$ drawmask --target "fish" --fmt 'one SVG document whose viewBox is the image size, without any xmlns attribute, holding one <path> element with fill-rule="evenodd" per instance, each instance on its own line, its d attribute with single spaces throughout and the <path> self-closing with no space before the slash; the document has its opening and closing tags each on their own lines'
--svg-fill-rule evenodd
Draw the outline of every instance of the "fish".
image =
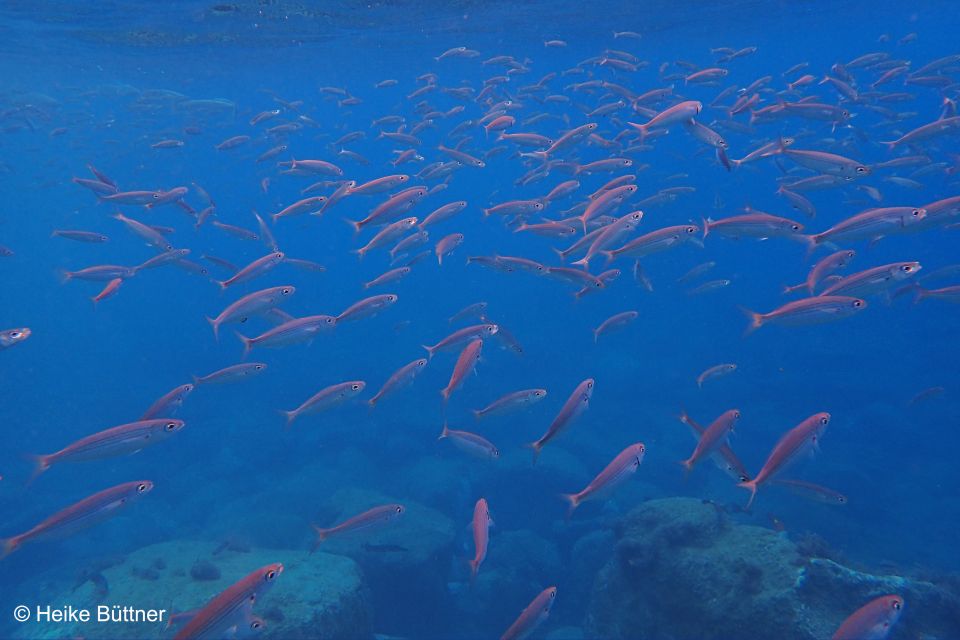
<svg viewBox="0 0 960 640">
<path fill-rule="evenodd" d="M 340 524 L 330 528 L 322 528 L 312 524 L 317 537 L 313 550 L 314 551 L 325 541 L 333 537 L 351 534 L 363 533 L 381 528 L 394 522 L 404 514 L 406 508 L 400 504 L 385 504 L 370 509 L 346 520 Z"/>
<path fill-rule="evenodd" d="M 240 627 L 262 626 L 262 621 L 252 614 L 252 608 L 275 584 L 284 569 L 284 565 L 280 563 L 272 563 L 255 570 L 220 593 L 211 600 L 192 617 L 174 637 L 174 640 L 193 640 L 232 637 L 243 637 L 247 631 L 241 631 Z"/>
<path fill-rule="evenodd" d="M 415 378 L 428 364 L 428 360 L 424 358 L 419 358 L 405 365 L 392 374 L 376 394 L 367 401 L 372 409 L 381 400 L 388 395 L 412 383 Z"/>
<path fill-rule="evenodd" d="M 718 445 L 715 453 L 710 456 L 716 466 L 737 482 L 743 482 L 750 478 L 746 468 L 731 448 L 728 442 Z M 699 424 L 683 410 L 678 418 L 691 429 L 691 433 L 698 443 L 706 432 L 706 428 Z"/>
<path fill-rule="evenodd" d="M 191 394 L 194 389 L 194 385 L 189 383 L 175 387 L 155 401 L 140 418 L 141 421 L 150 420 L 172 416 L 180 408 L 187 397 Z"/>
<path fill-rule="evenodd" d="M 844 296 L 825 296 L 821 295 L 802 299 L 788 303 L 768 313 L 757 313 L 745 308 L 740 309 L 751 319 L 745 333 L 749 334 L 767 324 L 778 324 L 790 326 L 817 324 L 839 320 L 851 316 L 867 307 L 866 301 L 859 298 Z"/>
<path fill-rule="evenodd" d="M 705 382 L 712 379 L 730 374 L 737 370 L 737 365 L 732 363 L 725 363 L 712 366 L 701 373 L 696 379 L 698 387 L 702 389 L 704 381 Z"/>
<path fill-rule="evenodd" d="M 751 237 L 764 239 L 774 237 L 797 237 L 804 229 L 804 225 L 789 219 L 762 213 L 746 213 L 748 214 L 734 216 L 715 221 L 708 218 L 703 221 L 703 235 L 704 239 L 711 231 L 715 231 L 719 234 L 735 238 L 744 237 Z"/>
<path fill-rule="evenodd" d="M 195 387 L 204 384 L 220 384 L 236 382 L 258 374 L 267 369 L 267 364 L 259 362 L 251 362 L 232 365 L 213 372 L 204 376 L 193 376 L 193 383 Z"/>
<path fill-rule="evenodd" d="M 844 495 L 826 487 L 819 485 L 803 481 L 787 479 L 777 479 L 772 481 L 776 485 L 782 486 L 803 497 L 834 506 L 842 506 L 848 504 L 848 498 Z"/>
<path fill-rule="evenodd" d="M 667 127 L 674 124 L 681 124 L 689 121 L 695 118 L 702 110 L 702 104 L 698 101 L 689 100 L 678 103 L 658 113 L 647 122 L 642 124 L 628 122 L 626 123 L 641 133 L 641 140 L 645 139 L 650 133 L 651 129 Z"/>
<path fill-rule="evenodd" d="M 448 384 L 440 393 L 445 404 L 448 402 L 450 397 L 454 391 L 462 385 L 468 375 L 475 370 L 476 365 L 480 358 L 483 345 L 483 339 L 477 338 L 468 343 L 462 351 L 456 362 Z"/>
<path fill-rule="evenodd" d="M 583 489 L 577 493 L 565 494 L 560 496 L 569 503 L 567 518 L 571 517 L 576 508 L 585 501 L 606 498 L 619 485 L 630 478 L 639 468 L 645 455 L 645 445 L 641 443 L 636 443 L 627 447 L 622 451 Z"/>
<path fill-rule="evenodd" d="M 689 241 L 698 242 L 697 235 L 701 229 L 696 225 L 678 225 L 659 229 L 643 235 L 616 249 L 601 252 L 607 257 L 608 263 L 622 256 L 626 257 L 641 258 L 673 248 Z"/>
<path fill-rule="evenodd" d="M 443 339 L 433 346 L 421 345 L 428 353 L 428 357 L 431 358 L 438 352 L 452 350 L 476 339 L 483 339 L 497 334 L 499 330 L 499 325 L 488 323 L 473 325 L 457 330 Z"/>
<path fill-rule="evenodd" d="M 398 301 L 398 296 L 395 294 L 382 294 L 373 296 L 360 300 L 349 307 L 336 317 L 336 322 L 340 323 L 372 317 L 376 315 L 386 308 L 390 307 Z"/>
<path fill-rule="evenodd" d="M 884 292 L 898 283 L 916 275 L 922 267 L 919 262 L 898 262 L 872 268 L 844 277 L 825 288 L 819 296 L 850 296 L 863 297 Z"/>
<path fill-rule="evenodd" d="M 236 334 L 244 346 L 243 357 L 247 356 L 254 347 L 272 348 L 305 342 L 311 342 L 320 332 L 333 329 L 338 323 L 337 318 L 326 315 L 314 315 L 292 319 L 272 328 L 253 338 L 247 337 L 239 333 Z"/>
<path fill-rule="evenodd" d="M 600 335 L 604 334 L 616 329 L 621 328 L 634 321 L 639 316 L 639 312 L 631 310 L 619 313 L 612 316 L 603 321 L 600 325 L 593 330 L 594 342 L 596 343 Z"/>
<path fill-rule="evenodd" d="M 812 415 L 790 430 L 780 439 L 771 452 L 762 468 L 752 479 L 739 483 L 738 486 L 750 491 L 750 497 L 746 509 L 750 508 L 760 487 L 772 479 L 800 457 L 803 453 L 819 449 L 819 442 L 832 417 L 829 413 L 823 412 Z"/>
<path fill-rule="evenodd" d="M 538 402 L 547 396 L 547 391 L 543 389 L 534 388 L 536 389 L 527 389 L 509 393 L 497 399 L 482 409 L 472 410 L 474 417 L 478 420 L 485 417 L 500 415 L 524 409 Z"/>
<path fill-rule="evenodd" d="M 285 428 L 289 429 L 295 420 L 301 416 L 326 410 L 362 393 L 366 385 L 365 381 L 359 380 L 354 380 L 331 385 L 319 391 L 293 410 L 281 410 L 280 414 L 286 418 Z"/>
<path fill-rule="evenodd" d="M 927 216 L 926 209 L 915 207 L 888 207 L 884 208 L 869 209 L 844 220 L 827 230 L 817 234 L 803 236 L 802 239 L 808 242 L 810 248 L 828 242 L 835 242 L 868 239 L 872 241 L 876 241 L 889 234 L 904 232 Z"/>
<path fill-rule="evenodd" d="M 101 233 L 88 231 L 76 230 L 56 229 L 50 234 L 54 237 L 59 237 L 85 243 L 105 243 L 110 240 L 109 236 Z"/>
<path fill-rule="evenodd" d="M 284 252 L 272 252 L 254 261 L 242 268 L 230 278 L 226 280 L 217 282 L 222 291 L 227 289 L 227 288 L 236 284 L 249 281 L 258 277 L 273 269 L 283 261 L 285 257 Z"/>
<path fill-rule="evenodd" d="M 520 614 L 511 626 L 505 631 L 499 640 L 522 640 L 532 634 L 548 617 L 557 595 L 557 587 L 548 587 L 539 594 Z"/>
<path fill-rule="evenodd" d="M 25 532 L 12 537 L 0 540 L 0 559 L 7 557 L 25 544 L 66 537 L 76 532 L 100 523 L 116 515 L 125 507 L 135 502 L 154 488 L 152 481 L 140 480 L 117 485 L 101 491 L 55 513 Z"/>
<path fill-rule="evenodd" d="M 55 453 L 29 456 L 35 466 L 31 481 L 55 464 L 79 462 L 111 458 L 136 453 L 144 448 L 161 442 L 182 430 L 185 424 L 182 420 L 161 418 L 144 420 L 110 428 L 85 437 L 70 444 Z"/>
<path fill-rule="evenodd" d="M 554 439 L 566 428 L 570 426 L 582 412 L 587 409 L 595 386 L 594 378 L 587 378 L 578 385 L 570 395 L 559 412 L 550 425 L 546 433 L 539 439 L 526 445 L 532 449 L 535 463 L 545 445 Z"/>
<path fill-rule="evenodd" d="M 435 253 L 437 257 L 439 265 L 442 265 L 443 257 L 454 251 L 464 240 L 464 234 L 460 233 L 452 233 L 439 240 L 435 247 Z"/>
<path fill-rule="evenodd" d="M 473 537 L 475 553 L 474 558 L 469 561 L 471 572 L 471 580 L 475 580 L 478 574 L 481 565 L 486 558 L 489 540 L 489 529 L 494 523 L 490 515 L 488 503 L 485 498 L 479 498 L 475 505 L 471 525 Z"/>
<path fill-rule="evenodd" d="M 448 425 L 445 423 L 441 433 L 438 437 L 438 440 L 446 440 L 451 442 L 464 452 L 480 459 L 491 459 L 495 460 L 499 458 L 500 454 L 499 450 L 493 444 L 483 437 L 477 434 L 465 431 L 449 429 Z"/>
<path fill-rule="evenodd" d="M 720 415 L 701 435 L 694 451 L 688 458 L 680 462 L 688 474 L 698 462 L 704 458 L 712 456 L 722 446 L 727 444 L 729 436 L 733 431 L 737 422 L 742 415 L 738 409 L 731 409 Z"/>
<path fill-rule="evenodd" d="M 902 615 L 904 607 L 904 599 L 898 595 L 884 595 L 873 600 L 856 611 L 846 619 L 832 636 L 832 640 L 885 640 L 892 631 L 894 626 Z"/>
<path fill-rule="evenodd" d="M 28 339 L 32 334 L 32 329 L 25 327 L 4 330 L 0 330 L 0 350 L 5 350 Z"/>
<path fill-rule="evenodd" d="M 840 250 L 818 261 L 810 271 L 806 279 L 803 283 L 797 285 L 784 287 L 784 293 L 789 293 L 798 289 L 805 287 L 810 295 L 813 295 L 818 284 L 827 276 L 836 271 L 844 268 L 850 264 L 856 256 L 856 252 L 852 250 Z"/>
<path fill-rule="evenodd" d="M 264 312 L 277 306 L 295 293 L 296 288 L 290 285 L 284 285 L 265 289 L 248 294 L 230 305 L 215 318 L 206 317 L 208 323 L 212 326 L 215 338 L 219 340 L 219 327 L 228 322 L 244 322 L 252 315 Z"/>
</svg>

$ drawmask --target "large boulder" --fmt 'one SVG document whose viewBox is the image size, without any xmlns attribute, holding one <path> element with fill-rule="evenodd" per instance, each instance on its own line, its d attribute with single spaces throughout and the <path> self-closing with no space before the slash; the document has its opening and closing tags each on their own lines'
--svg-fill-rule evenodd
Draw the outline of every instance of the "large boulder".
<svg viewBox="0 0 960 640">
<path fill-rule="evenodd" d="M 704 640 L 755 637 L 779 638 L 785 640 L 816 640 L 829 637 L 848 615 L 873 598 L 886 593 L 897 593 L 905 597 L 907 611 L 891 638 L 923 637 L 960 638 L 960 600 L 957 595 L 930 583 L 897 576 L 878 576 L 855 571 L 830 560 L 808 557 L 784 535 L 767 529 L 733 523 L 716 504 L 689 498 L 672 498 L 648 502 L 630 513 L 620 527 L 614 555 L 596 579 L 586 623 L 587 636 L 630 640 L 696 638 Z"/>
<path fill-rule="evenodd" d="M 257 637 L 264 640 L 305 638 L 328 640 L 373 638 L 367 595 L 359 567 L 350 558 L 324 553 L 311 554 L 307 551 L 265 550 L 236 551 L 229 548 L 216 552 L 221 545 L 205 542 L 177 541 L 144 547 L 126 557 L 125 561 L 100 571 L 74 590 L 54 595 L 48 600 L 52 603 L 66 603 L 95 610 L 99 604 L 116 604 L 138 608 L 167 610 L 163 623 L 126 623 L 24 624 L 15 629 L 15 637 L 28 639 L 84 637 L 112 640 L 168 638 L 174 634 L 165 627 L 170 614 L 189 611 L 202 607 L 213 597 L 255 569 L 274 562 L 283 562 L 284 571 L 273 588 L 254 606 L 254 614 L 264 619 L 266 628 Z M 104 583 L 109 591 L 104 594 Z"/>
</svg>

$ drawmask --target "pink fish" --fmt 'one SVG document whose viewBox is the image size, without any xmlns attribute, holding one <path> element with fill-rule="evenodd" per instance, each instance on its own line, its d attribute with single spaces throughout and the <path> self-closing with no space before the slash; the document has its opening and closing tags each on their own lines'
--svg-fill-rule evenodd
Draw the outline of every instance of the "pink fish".
<svg viewBox="0 0 960 640">
<path fill-rule="evenodd" d="M 313 548 L 314 551 L 323 542 L 331 537 L 365 532 L 378 529 L 395 521 L 405 512 L 405 506 L 398 504 L 388 504 L 372 508 L 333 527 L 324 529 L 313 525 L 318 538 Z"/>
<path fill-rule="evenodd" d="M 302 415 L 324 411 L 342 403 L 364 391 L 366 385 L 365 381 L 355 380 L 331 385 L 319 391 L 295 409 L 288 411 L 280 411 L 286 418 L 286 429 L 290 428 L 295 420 Z"/>
<path fill-rule="evenodd" d="M 718 447 L 716 455 L 711 456 L 716 466 L 738 482 L 743 482 L 749 479 L 749 475 L 744 465 L 732 450 L 728 443 L 723 443 Z M 706 430 L 706 429 L 695 421 L 684 411 L 679 417 L 682 422 L 691 428 L 691 432 L 695 439 L 699 442 Z"/>
<path fill-rule="evenodd" d="M 441 433 L 438 437 L 438 440 L 446 440 L 451 442 L 462 451 L 476 458 L 488 460 L 497 460 L 501 454 L 495 445 L 482 436 L 468 431 L 450 429 L 445 423 Z"/>
<path fill-rule="evenodd" d="M 568 519 L 580 504 L 588 500 L 605 498 L 620 484 L 628 479 L 639 469 L 645 454 L 645 447 L 643 443 L 637 443 L 627 447 L 622 451 L 580 492 L 572 494 L 562 494 L 562 498 L 569 502 Z"/>
<path fill-rule="evenodd" d="M 251 315 L 264 312 L 277 306 L 296 291 L 295 287 L 288 285 L 284 286 L 273 287 L 248 294 L 230 305 L 215 318 L 206 317 L 213 329 L 216 338 L 218 339 L 218 330 L 221 325 L 228 322 L 245 322 Z"/>
<path fill-rule="evenodd" d="M 333 329 L 337 323 L 337 318 L 325 315 L 316 315 L 293 319 L 270 329 L 257 337 L 249 338 L 237 333 L 238 338 L 243 342 L 244 346 L 243 356 L 246 357 L 253 348 L 258 346 L 268 348 L 272 348 L 311 341 L 322 331 Z"/>
<path fill-rule="evenodd" d="M 865 309 L 867 305 L 866 301 L 859 298 L 843 296 L 816 296 L 791 302 L 765 314 L 757 313 L 746 309 L 742 309 L 751 320 L 745 333 L 751 333 L 766 324 L 799 325 L 805 325 L 825 323 L 845 318 Z"/>
<path fill-rule="evenodd" d="M 729 436 L 733 431 L 736 423 L 741 416 L 740 411 L 736 409 L 731 409 L 720 415 L 701 435 L 694 451 L 689 458 L 681 462 L 688 474 L 695 465 L 704 458 L 711 456 L 727 443 Z"/>
<path fill-rule="evenodd" d="M 249 626 L 257 623 L 251 611 L 256 602 L 272 587 L 284 569 L 282 563 L 275 563 L 257 569 L 229 587 L 214 598 L 193 616 L 177 634 L 173 640 L 195 640 L 203 638 L 243 637 L 241 626 Z"/>
<path fill-rule="evenodd" d="M 374 316 L 384 309 L 392 305 L 397 302 L 398 298 L 397 294 L 382 294 L 363 299 L 352 305 L 340 314 L 336 319 L 338 323 L 356 320 Z"/>
<path fill-rule="evenodd" d="M 162 441 L 179 432 L 184 426 L 185 422 L 175 419 L 164 418 L 144 420 L 117 426 L 91 435 L 76 441 L 54 453 L 42 455 L 30 456 L 35 463 L 34 479 L 53 465 L 63 462 L 70 463 L 104 459 L 137 453 L 144 448 Z"/>
<path fill-rule="evenodd" d="M 393 374 L 389 378 L 380 389 L 368 402 L 372 409 L 383 397 L 398 390 L 411 383 L 420 372 L 426 367 L 428 360 L 420 358 L 402 367 Z"/>
<path fill-rule="evenodd" d="M 202 377 L 194 376 L 192 381 L 196 387 L 202 384 L 221 384 L 235 382 L 258 374 L 267 369 L 267 364 L 258 362 L 251 363 L 243 363 L 226 367 Z"/>
<path fill-rule="evenodd" d="M 471 570 L 471 580 L 475 580 L 481 565 L 486 558 L 489 539 L 489 528 L 494 524 L 489 512 L 488 504 L 485 498 L 481 498 L 476 502 L 473 514 L 472 529 L 475 552 L 474 558 L 469 563 Z"/>
<path fill-rule="evenodd" d="M 224 290 L 233 285 L 251 280 L 261 275 L 274 268 L 283 261 L 285 256 L 283 252 L 273 252 L 256 260 L 244 267 L 229 279 L 224 281 L 218 281 L 219 286 Z"/>
<path fill-rule="evenodd" d="M 830 413 L 818 413 L 808 418 L 786 433 L 775 446 L 761 470 L 753 479 L 742 482 L 737 486 L 750 490 L 751 494 L 747 509 L 751 505 L 760 486 L 771 480 L 780 472 L 804 453 L 818 448 L 820 439 L 830 421 Z"/>
<path fill-rule="evenodd" d="M 452 233 L 439 240 L 435 247 L 435 253 L 438 260 L 438 264 L 442 265 L 443 257 L 454 251 L 464 240 L 464 234 L 460 233 Z"/>
<path fill-rule="evenodd" d="M 627 123 L 636 129 L 640 132 L 642 140 L 649 135 L 651 129 L 667 127 L 674 124 L 684 123 L 689 121 L 699 114 L 702 109 L 702 104 L 697 101 L 684 101 L 673 106 L 657 114 L 645 124 L 637 124 L 630 122 Z"/>
<path fill-rule="evenodd" d="M 52 515 L 24 533 L 0 541 L 0 560 L 27 543 L 60 538 L 108 519 L 153 489 L 153 483 L 149 481 L 136 481 L 122 484 L 106 489 L 80 501 Z"/>
<path fill-rule="evenodd" d="M 560 432 L 570 425 L 580 414 L 588 408 L 595 384 L 594 379 L 588 378 L 580 383 L 571 394 L 549 427 L 546 433 L 538 440 L 527 445 L 534 450 L 534 463 L 535 463 L 544 446 L 558 436 Z"/>
<path fill-rule="evenodd" d="M 154 402 L 151 406 L 140 418 L 141 421 L 172 416 L 182 405 L 186 398 L 194 389 L 194 384 L 184 384 L 174 388 Z"/>
<path fill-rule="evenodd" d="M 431 359 L 436 352 L 451 350 L 457 348 L 466 343 L 476 339 L 482 339 L 497 334 L 499 330 L 499 325 L 486 323 L 467 327 L 456 331 L 432 346 L 422 345 L 427 351 Z"/>
<path fill-rule="evenodd" d="M 480 358 L 483 344 L 483 340 L 478 338 L 468 344 L 462 351 L 456 362 L 448 384 L 440 393 L 445 404 L 448 401 L 453 392 L 462 385 L 468 375 L 475 369 L 476 364 Z"/>
<path fill-rule="evenodd" d="M 626 311 L 612 316 L 603 321 L 598 327 L 593 330 L 594 342 L 598 341 L 599 336 L 614 330 L 621 328 L 634 321 L 639 316 L 639 312 L 635 311 Z"/>
<path fill-rule="evenodd" d="M 832 636 L 832 640 L 883 640 L 888 637 L 897 621 L 903 613 L 904 601 L 902 597 L 897 595 L 885 595 L 873 600 L 859 609 L 846 619 Z"/>
<path fill-rule="evenodd" d="M 557 587 L 549 587 L 540 593 L 521 613 L 515 621 L 500 638 L 500 640 L 522 640 L 532 634 L 541 623 L 547 619 L 557 595 Z"/>
<path fill-rule="evenodd" d="M 701 388 L 704 382 L 711 379 L 732 373 L 737 370 L 737 365 L 732 363 L 724 363 L 709 368 L 700 374 L 697 378 L 698 387 Z"/>
<path fill-rule="evenodd" d="M 496 400 L 483 409 L 473 411 L 474 416 L 478 420 L 484 417 L 504 414 L 524 409 L 541 400 L 547 396 L 547 391 L 544 389 L 527 389 L 510 393 Z"/>
</svg>

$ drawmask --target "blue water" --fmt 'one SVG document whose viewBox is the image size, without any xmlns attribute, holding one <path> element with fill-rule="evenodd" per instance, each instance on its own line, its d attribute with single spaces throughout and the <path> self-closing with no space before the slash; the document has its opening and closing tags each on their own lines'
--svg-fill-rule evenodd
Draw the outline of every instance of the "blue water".
<svg viewBox="0 0 960 640">
<path fill-rule="evenodd" d="M 351 486 L 437 509 L 455 524 L 456 541 L 434 568 L 454 593 L 468 581 L 459 558 L 474 555 L 467 525 L 479 496 L 489 500 L 499 535 L 527 529 L 556 544 L 564 564 L 534 580 L 561 593 L 539 636 L 555 626 L 580 626 L 589 602 L 562 598 L 575 540 L 653 497 L 691 496 L 742 507 L 748 495 L 706 461 L 686 479 L 676 461 L 689 456 L 694 443 L 676 417 L 683 407 L 704 424 L 733 406 L 743 413 L 731 445 L 754 474 L 783 433 L 817 411 L 833 415 L 818 451 L 792 475 L 840 491 L 850 503 L 837 509 L 765 488 L 743 521 L 769 528 L 773 515 L 795 536 L 813 532 L 857 566 L 960 572 L 956 543 L 960 397 L 956 306 L 942 300 L 870 297 L 866 311 L 833 324 L 763 328 L 746 338 L 740 306 L 765 312 L 784 304 L 781 286 L 801 282 L 815 259 L 793 240 L 710 237 L 642 260 L 652 293 L 633 280 L 631 259 L 616 262 L 623 274 L 603 290 L 576 302 L 572 286 L 552 279 L 464 264 L 467 256 L 518 255 L 554 267 L 568 241 L 521 234 L 479 210 L 509 200 L 541 197 L 570 176 L 562 167 L 524 187 L 513 182 L 540 162 L 506 151 L 455 172 L 446 190 L 427 196 L 406 215 L 423 217 L 447 201 L 467 200 L 466 210 L 430 229 L 430 244 L 457 231 L 466 239 L 440 266 L 432 255 L 417 263 L 407 278 L 367 292 L 361 286 L 390 268 L 382 248 L 360 261 L 351 252 L 374 236 L 369 229 L 357 237 L 341 219 L 361 219 L 387 196 L 347 197 L 322 216 L 281 219 L 272 228 L 284 254 L 321 263 L 327 271 L 312 274 L 288 265 L 221 293 L 209 280 L 168 265 L 130 278 L 113 298 L 91 305 L 102 283 L 61 282 L 60 272 L 101 264 L 136 265 L 157 253 L 109 216 L 115 209 L 71 181 L 92 164 L 127 191 L 191 187 L 185 199 L 197 212 L 206 206 L 194 183 L 213 196 L 218 221 L 257 230 L 250 209 L 272 215 L 301 197 L 300 190 L 323 177 L 281 175 L 277 160 L 324 158 L 359 183 L 393 173 L 415 174 L 428 162 L 446 159 L 435 149 L 461 121 L 481 119 L 489 106 L 437 91 L 407 100 L 421 73 L 437 73 L 440 88 L 481 87 L 505 68 L 481 64 L 493 55 L 510 55 L 527 67 L 493 94 L 521 102 L 512 131 L 556 136 L 589 120 L 584 113 L 617 97 L 571 90 L 568 85 L 596 77 L 642 92 L 675 83 L 675 95 L 704 102 L 703 124 L 727 117 L 709 104 L 722 89 L 772 75 L 768 89 L 784 90 L 783 71 L 802 61 L 818 80 L 836 64 L 876 50 L 919 66 L 956 51 L 958 15 L 949 2 L 639 3 L 591 3 L 261 3 L 119 3 L 81 8 L 71 3 L 7 3 L 1 13 L 0 243 L 15 253 L 0 259 L 0 329 L 30 327 L 31 338 L 0 352 L 0 537 L 21 533 L 52 513 L 106 487 L 141 478 L 157 487 L 116 518 L 61 541 L 29 544 L 1 562 L 0 635 L 14 633 L 8 610 L 26 596 L 40 602 L 71 587 L 79 565 L 160 542 L 242 537 L 258 548 L 309 549 L 312 522 L 328 526 L 339 519 L 328 497 Z M 738 214 L 745 205 L 801 221 L 812 234 L 873 206 L 920 206 L 959 194 L 955 134 L 919 146 L 939 167 L 920 175 L 912 188 L 887 179 L 912 176 L 915 167 L 879 170 L 858 181 L 883 193 L 879 205 L 851 185 L 807 193 L 818 213 L 809 220 L 773 193 L 784 171 L 801 178 L 814 174 L 787 160 L 766 159 L 727 172 L 708 148 L 676 126 L 632 157 L 632 170 L 577 177 L 581 189 L 544 210 L 548 218 L 576 205 L 614 176 L 636 172 L 639 191 L 619 212 L 669 186 L 695 187 L 670 203 L 649 207 L 637 232 Z M 396 293 L 400 301 L 375 317 L 344 325 L 308 344 L 254 350 L 250 358 L 270 365 L 262 375 L 235 384 L 196 388 L 177 414 L 188 426 L 170 440 L 133 456 L 56 466 L 31 484 L 24 454 L 49 453 L 102 429 L 135 420 L 168 389 L 242 359 L 235 329 L 251 337 L 273 326 L 261 317 L 223 327 L 217 343 L 205 319 L 246 293 L 283 283 L 298 289 L 283 308 L 292 315 L 337 314 L 366 295 Z M 944 98 L 957 98 L 957 84 L 942 89 L 904 85 L 902 75 L 877 91 L 910 93 L 908 102 L 879 103 L 904 115 L 894 124 L 859 103 L 848 127 L 790 117 L 743 132 L 720 128 L 735 159 L 780 136 L 796 137 L 795 148 L 829 151 L 872 164 L 913 152 L 877 144 L 939 118 Z M 412 385 L 369 411 L 365 402 L 395 370 L 450 333 L 449 316 L 479 300 L 523 344 L 522 356 L 487 340 L 477 370 L 443 409 L 438 393 L 452 372 L 457 353 L 438 354 Z M 500 617 L 474 618 L 445 601 L 397 601 L 375 595 L 374 631 L 409 637 L 497 637 L 537 591 L 497 605 Z M 207 253 L 244 266 L 267 252 L 266 247 L 193 222 L 176 204 L 149 210 L 125 204 L 124 215 L 175 228 L 169 240 L 221 280 L 230 274 L 199 258 Z M 957 229 L 940 229 L 843 244 L 859 252 L 848 273 L 894 261 L 919 260 L 925 274 L 957 262 Z M 645 442 L 647 455 L 635 477 L 605 504 L 586 504 L 566 526 L 560 494 L 579 490 L 624 447 Z M 466 110 L 417 134 L 422 162 L 391 167 L 398 144 L 378 139 L 373 119 L 397 113 L 412 127 L 421 119 L 420 99 L 441 112 L 462 104 Z M 590 407 L 531 467 L 525 444 L 541 436 L 574 387 L 588 376 L 597 380 Z M 757 46 L 757 52 L 722 65 L 731 72 L 716 85 L 696 86 L 659 78 L 660 63 L 684 60 L 705 69 L 716 64 L 710 48 Z M 650 64 L 632 73 L 584 63 L 581 74 L 561 75 L 547 85 L 570 103 L 542 103 L 516 90 L 602 53 L 606 47 L 626 51 Z M 324 386 L 356 378 L 368 384 L 360 399 L 300 420 L 286 433 L 277 410 L 293 408 Z M 470 412 L 515 389 L 548 388 L 549 397 L 527 411 L 475 424 Z M 501 460 L 486 464 L 436 440 L 445 419 L 455 428 L 476 430 L 497 444 Z M 717 265 L 698 280 L 730 279 L 728 287 L 693 296 L 676 279 L 706 260 Z M 646 118 L 626 108 L 598 119 L 598 134 L 608 140 Z M 637 310 L 638 320 L 594 343 L 591 331 L 610 315 Z M 621 152 L 582 143 L 558 156 L 583 164 Z M 104 245 L 50 237 L 53 229 L 86 229 L 111 236 Z M 351 130 L 367 134 L 346 147 L 370 160 L 365 166 L 338 155 L 330 143 Z M 721 361 L 738 363 L 738 372 L 696 388 L 696 375 Z M 480 157 L 499 143 L 474 125 L 464 149 Z M 263 130 L 303 114 L 317 123 L 277 138 Z M 223 114 L 184 108 L 185 100 L 229 100 Z M 797 94 L 839 105 L 835 90 L 813 84 Z M 341 87 L 363 102 L 342 107 L 319 87 Z M 456 45 L 478 50 L 479 58 L 433 59 Z M 863 93 L 882 71 L 850 69 Z M 213 146 L 236 134 L 253 140 L 229 152 Z M 915 393 L 943 386 L 940 396 L 908 407 Z M 258 155 L 282 142 L 289 151 L 259 164 Z M 254 128 L 249 118 L 268 108 L 282 112 Z M 185 141 L 179 149 L 153 149 L 150 145 L 169 137 Z M 298 113 L 286 110 L 275 98 L 304 101 Z M 525 128 L 520 122 L 542 111 L 552 117 Z M 639 31 L 642 39 L 613 38 L 621 30 Z M 761 106 L 777 104 L 775 91 L 764 91 Z M 565 40 L 564 48 L 545 48 L 547 39 Z M 955 275 L 930 286 L 960 285 Z M 373 88 L 390 77 L 397 87 Z M 957 64 L 940 72 L 958 78 Z"/>
</svg>

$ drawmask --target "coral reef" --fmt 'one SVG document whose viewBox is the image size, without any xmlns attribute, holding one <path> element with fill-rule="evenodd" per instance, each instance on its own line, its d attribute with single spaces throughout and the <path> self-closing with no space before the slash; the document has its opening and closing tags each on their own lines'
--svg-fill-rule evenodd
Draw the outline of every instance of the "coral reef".
<svg viewBox="0 0 960 640">
<path fill-rule="evenodd" d="M 619 528 L 614 556 L 597 576 L 585 627 L 589 637 L 671 640 L 694 637 L 707 640 L 741 637 L 760 637 L 787 640 L 815 640 L 829 637 L 848 615 L 870 599 L 885 593 L 898 593 L 906 599 L 906 612 L 891 638 L 921 637 L 960 638 L 960 597 L 928 582 L 896 576 L 878 576 L 854 571 L 830 559 L 805 557 L 788 537 L 768 529 L 734 523 L 714 504 L 686 497 L 651 501 L 631 511 Z"/>
</svg>

